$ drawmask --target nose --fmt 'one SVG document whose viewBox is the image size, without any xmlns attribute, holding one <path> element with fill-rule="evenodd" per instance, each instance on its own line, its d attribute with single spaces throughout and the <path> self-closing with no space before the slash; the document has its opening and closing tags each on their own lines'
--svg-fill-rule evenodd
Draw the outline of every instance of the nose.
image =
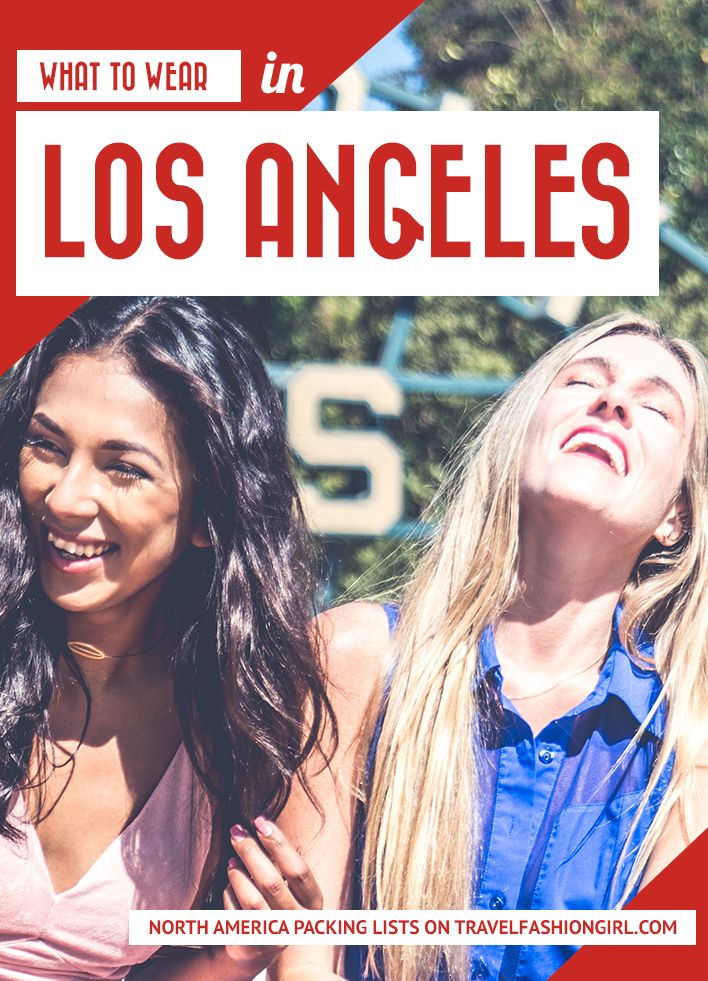
<svg viewBox="0 0 708 981">
<path fill-rule="evenodd" d="M 49 516 L 64 524 L 77 523 L 85 523 L 93 519 L 99 513 L 98 494 L 94 475 L 90 468 L 79 463 L 72 462 L 60 471 L 45 497 L 45 504 Z"/>
<path fill-rule="evenodd" d="M 591 414 L 604 418 L 618 420 L 624 427 L 632 424 L 632 406 L 630 397 L 623 387 L 616 384 L 611 384 L 598 393 L 597 397 L 589 410 Z"/>
</svg>

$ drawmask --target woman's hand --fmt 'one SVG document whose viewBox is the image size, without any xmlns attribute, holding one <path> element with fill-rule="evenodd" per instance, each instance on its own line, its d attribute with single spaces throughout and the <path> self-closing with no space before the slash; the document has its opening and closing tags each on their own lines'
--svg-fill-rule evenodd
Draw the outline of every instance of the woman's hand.
<svg viewBox="0 0 708 981">
<path fill-rule="evenodd" d="M 228 863 L 228 886 L 223 894 L 224 906 L 227 910 L 263 911 L 272 910 L 316 910 L 322 908 L 322 895 L 308 865 L 275 824 L 264 817 L 259 817 L 254 822 L 257 838 L 252 836 L 240 824 L 231 828 L 231 841 L 236 854 Z M 267 945 L 226 945 L 225 954 L 239 966 L 248 968 L 256 974 L 265 969 L 287 945 L 275 943 Z"/>
</svg>

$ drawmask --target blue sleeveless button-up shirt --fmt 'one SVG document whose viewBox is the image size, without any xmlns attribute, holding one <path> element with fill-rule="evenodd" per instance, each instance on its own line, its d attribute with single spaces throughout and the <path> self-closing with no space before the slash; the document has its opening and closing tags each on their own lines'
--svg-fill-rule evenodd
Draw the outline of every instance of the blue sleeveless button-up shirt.
<svg viewBox="0 0 708 981">
<path fill-rule="evenodd" d="M 480 909 L 526 909 L 587 910 L 612 908 L 620 899 L 632 865 L 632 861 L 665 792 L 671 772 L 664 772 L 631 842 L 621 868 L 617 866 L 638 805 L 657 757 L 665 719 L 663 707 L 656 713 L 643 737 L 627 757 L 622 756 L 660 694 L 660 682 L 655 672 L 635 665 L 620 643 L 617 630 L 620 614 L 617 610 L 609 652 L 594 690 L 576 707 L 535 735 L 502 691 L 502 677 L 490 627 L 483 633 L 480 644 L 481 664 L 479 684 L 485 686 L 488 723 L 483 741 L 480 805 L 482 813 L 483 838 L 474 906 Z M 505 981 L 546 981 L 577 948 L 566 946 L 482 946 L 471 949 L 471 978 Z M 346 977 L 352 981 L 362 979 L 367 950 L 349 946 L 346 952 Z M 374 764 L 379 722 L 369 759 L 370 774 Z M 357 861 L 357 891 L 363 829 L 362 824 Z M 395 608 L 386 611 L 393 626 Z M 438 981 L 447 977 L 444 967 L 438 972 Z"/>
</svg>

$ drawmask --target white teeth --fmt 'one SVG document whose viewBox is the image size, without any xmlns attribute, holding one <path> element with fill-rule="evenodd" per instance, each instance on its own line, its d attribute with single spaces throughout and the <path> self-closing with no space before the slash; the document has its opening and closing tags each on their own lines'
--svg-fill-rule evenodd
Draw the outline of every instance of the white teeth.
<svg viewBox="0 0 708 981">
<path fill-rule="evenodd" d="M 47 535 L 48 541 L 58 549 L 73 555 L 86 558 L 97 557 L 104 554 L 111 546 L 110 544 L 102 545 L 87 545 L 83 546 L 78 543 L 64 540 L 48 532 Z"/>
<path fill-rule="evenodd" d="M 594 446 L 606 453 L 613 469 L 623 478 L 626 474 L 626 468 L 624 454 L 614 441 L 600 433 L 587 431 L 582 431 L 572 436 L 563 446 L 563 452 L 570 452 L 584 446 Z"/>
</svg>

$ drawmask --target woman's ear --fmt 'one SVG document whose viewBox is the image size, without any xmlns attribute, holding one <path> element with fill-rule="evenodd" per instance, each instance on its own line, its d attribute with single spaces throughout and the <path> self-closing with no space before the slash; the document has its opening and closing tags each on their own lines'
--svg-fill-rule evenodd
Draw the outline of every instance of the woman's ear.
<svg viewBox="0 0 708 981">
<path fill-rule="evenodd" d="M 198 548 L 210 548 L 212 544 L 204 521 L 200 519 L 195 525 L 190 541 L 192 545 Z"/>
<path fill-rule="evenodd" d="M 653 537 L 664 547 L 669 547 L 675 545 L 683 536 L 686 529 L 686 508 L 682 499 L 673 504 L 666 516 L 656 530 Z"/>
</svg>

